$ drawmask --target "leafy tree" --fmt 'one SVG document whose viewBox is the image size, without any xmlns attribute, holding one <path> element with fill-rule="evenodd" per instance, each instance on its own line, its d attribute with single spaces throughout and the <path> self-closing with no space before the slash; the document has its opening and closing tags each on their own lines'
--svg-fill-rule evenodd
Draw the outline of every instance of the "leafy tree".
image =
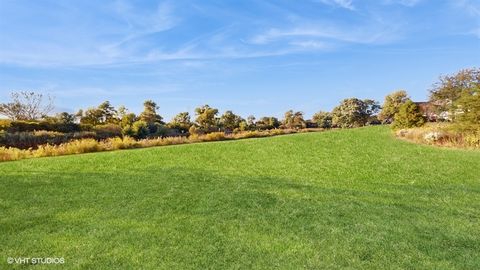
<svg viewBox="0 0 480 270">
<path fill-rule="evenodd" d="M 117 112 L 117 116 L 121 119 L 122 117 L 128 113 L 128 109 L 123 105 L 121 105 L 120 107 L 119 105 Z"/>
<path fill-rule="evenodd" d="M 75 115 L 67 112 L 64 112 L 57 114 L 56 117 L 57 118 L 59 123 L 66 124 L 74 124 L 75 122 Z"/>
<path fill-rule="evenodd" d="M 332 117 L 331 113 L 327 112 L 320 111 L 320 112 L 315 113 L 312 118 L 313 122 L 316 123 L 319 128 L 331 128 L 332 126 Z"/>
<path fill-rule="evenodd" d="M 27 126 L 30 125 L 37 125 L 37 127 L 32 130 L 37 130 L 42 129 L 48 131 L 53 131 L 65 133 L 76 132 L 81 130 L 81 127 L 75 123 L 76 118 L 74 114 L 71 114 L 67 112 L 57 113 L 55 116 L 45 116 L 42 121 L 28 122 L 24 122 Z M 17 121 L 16 124 L 20 124 Z"/>
<path fill-rule="evenodd" d="M 404 104 L 400 106 L 399 111 L 394 117 L 393 128 L 397 129 L 402 128 L 409 128 L 422 126 L 425 122 L 424 118 L 421 112 L 419 107 L 411 100 L 407 100 Z"/>
<path fill-rule="evenodd" d="M 127 128 L 125 127 L 130 126 L 130 129 L 133 124 L 137 119 L 136 115 L 133 113 L 129 112 L 127 108 L 123 106 L 120 106 L 118 110 L 118 116 L 120 119 L 120 126 L 126 130 L 130 130 Z"/>
<path fill-rule="evenodd" d="M 157 111 L 159 108 L 155 102 L 151 100 L 148 100 L 144 102 L 144 108 L 143 112 L 139 115 L 139 119 L 145 122 L 149 125 L 154 125 L 152 124 L 157 123 L 164 124 L 162 120 L 164 119 L 158 114 L 157 115 Z"/>
<path fill-rule="evenodd" d="M 147 122 L 143 121 L 144 120 L 141 120 L 134 122 L 131 128 L 131 131 L 134 137 L 139 138 L 144 138 L 150 134 L 150 130 Z"/>
<path fill-rule="evenodd" d="M 247 122 L 248 121 L 242 120 L 239 125 L 238 129 L 241 131 L 245 131 L 250 129 L 250 127 Z"/>
<path fill-rule="evenodd" d="M 7 103 L 0 103 L 0 115 L 4 115 L 14 121 L 19 120 L 37 120 L 46 116 L 54 109 L 53 100 L 50 96 L 46 96 L 32 92 L 20 91 L 22 92 L 17 92 L 11 93 L 11 102 Z"/>
<path fill-rule="evenodd" d="M 105 101 L 99 105 L 97 109 L 100 112 L 101 116 L 100 122 L 105 124 L 108 123 L 114 123 L 112 124 L 118 123 L 119 119 L 115 116 L 117 116 L 117 112 L 113 106 L 111 105 L 109 101 Z"/>
<path fill-rule="evenodd" d="M 151 132 L 149 135 L 149 136 L 154 137 L 165 137 L 167 136 L 169 132 L 169 128 L 168 128 L 164 125 L 157 123 L 155 123 L 153 128 L 149 129 L 151 130 L 155 130 L 155 132 Z"/>
<path fill-rule="evenodd" d="M 218 109 L 212 108 L 208 105 L 203 106 L 195 109 L 196 116 L 196 120 L 195 121 L 201 129 L 202 129 L 206 132 L 208 132 L 214 129 L 217 125 L 217 121 L 216 117 L 218 113 Z"/>
<path fill-rule="evenodd" d="M 80 123 L 85 124 L 93 125 L 94 126 L 98 125 L 111 124 L 117 124 L 122 120 L 119 119 L 117 110 L 111 105 L 109 101 L 102 102 L 97 108 L 90 108 L 85 111 L 80 110 L 74 115 L 80 118 Z"/>
<path fill-rule="evenodd" d="M 400 106 L 410 99 L 408 96 L 407 92 L 403 90 L 399 90 L 392 93 L 386 96 L 383 104 L 382 109 L 378 116 L 378 119 L 384 123 L 392 123 L 394 119 L 395 114 L 398 113 Z"/>
<path fill-rule="evenodd" d="M 246 123 L 246 129 L 254 130 L 256 126 L 255 125 L 255 120 L 256 120 L 255 116 L 251 115 L 250 114 L 247 118 Z"/>
<path fill-rule="evenodd" d="M 122 129 L 122 135 L 127 136 L 134 136 L 136 135 L 134 131 L 133 130 L 133 125 L 136 120 L 137 122 L 137 118 L 135 114 L 130 112 L 129 111 L 125 106 L 121 106 L 118 108 L 118 112 L 117 114 L 120 120 L 119 124 Z M 136 129 L 137 129 L 138 132 L 138 126 Z"/>
<path fill-rule="evenodd" d="M 288 110 L 285 114 L 283 122 L 283 126 L 287 128 L 296 129 L 306 128 L 306 123 L 303 117 L 303 112 L 298 112 L 300 111 L 295 112 L 292 110 Z"/>
<path fill-rule="evenodd" d="M 332 112 L 332 121 L 333 125 L 343 128 L 347 128 L 360 127 L 365 125 L 368 121 L 371 116 L 378 112 L 380 107 L 376 101 L 368 99 L 362 100 L 355 98 L 350 98 L 348 99 L 344 99 L 339 106 L 335 107 Z"/>
<path fill-rule="evenodd" d="M 480 87 L 475 87 L 477 88 L 464 89 L 458 100 L 457 99 L 456 104 L 461 111 L 456 118 L 457 122 L 466 126 L 471 126 L 471 128 L 480 128 Z"/>
<path fill-rule="evenodd" d="M 171 128 L 179 130 L 183 133 L 185 133 L 189 130 L 192 125 L 190 114 L 187 112 L 182 112 L 178 114 L 177 114 L 168 125 Z"/>
<path fill-rule="evenodd" d="M 86 110 L 85 110 L 82 115 L 80 121 L 81 124 L 88 124 L 94 126 L 98 125 L 103 124 L 103 112 L 97 108 L 90 108 Z"/>
<path fill-rule="evenodd" d="M 122 135 L 125 136 L 135 136 L 134 132 L 133 131 L 132 125 L 129 125 L 122 127 Z"/>
<path fill-rule="evenodd" d="M 163 118 L 156 112 L 159 108 L 155 102 L 151 100 L 148 100 L 144 102 L 144 109 L 139 116 L 139 120 L 140 120 L 146 123 L 149 129 L 149 133 L 154 134 L 164 125 Z"/>
<path fill-rule="evenodd" d="M 213 127 L 214 130 L 217 131 L 221 131 L 223 128 L 223 122 L 222 122 L 220 117 L 215 117 L 215 123 Z"/>
<path fill-rule="evenodd" d="M 67 112 L 61 112 L 63 113 L 59 113 L 52 117 L 48 116 L 44 117 L 45 122 L 49 123 L 67 125 L 71 125 L 75 123 L 75 115 Z"/>
<path fill-rule="evenodd" d="M 244 120 L 239 116 L 235 114 L 231 111 L 227 111 L 221 116 L 220 121 L 221 125 L 223 126 L 225 130 L 230 132 L 239 127 L 240 123 Z"/>
<path fill-rule="evenodd" d="M 137 119 L 136 115 L 133 113 L 128 113 L 122 116 L 120 124 L 122 127 L 131 126 Z"/>
<path fill-rule="evenodd" d="M 377 115 L 381 108 L 381 107 L 377 101 L 370 99 L 364 99 L 363 101 L 366 107 L 366 109 L 365 111 L 368 116 L 367 118 L 371 117 L 372 116 Z"/>
<path fill-rule="evenodd" d="M 189 128 L 189 134 L 192 135 L 196 134 L 200 134 L 201 132 L 198 128 L 197 126 L 193 125 Z"/>
<path fill-rule="evenodd" d="M 264 130 L 277 128 L 280 126 L 280 122 L 277 118 L 273 117 L 261 117 L 255 124 L 256 128 L 260 130 Z"/>
<path fill-rule="evenodd" d="M 455 115 L 459 105 L 457 102 L 466 93 L 475 93 L 476 89 L 480 88 L 480 68 L 472 68 L 470 69 L 464 69 L 452 75 L 441 76 L 438 82 L 434 84 L 430 92 L 430 101 L 438 107 L 438 111 L 450 111 Z M 461 108 L 464 109 L 469 109 L 465 108 Z"/>
</svg>

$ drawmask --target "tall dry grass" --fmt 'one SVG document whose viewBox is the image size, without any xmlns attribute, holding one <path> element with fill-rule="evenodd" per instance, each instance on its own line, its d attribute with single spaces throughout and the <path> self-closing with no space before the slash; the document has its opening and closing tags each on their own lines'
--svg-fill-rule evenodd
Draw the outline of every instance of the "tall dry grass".
<svg viewBox="0 0 480 270">
<path fill-rule="evenodd" d="M 396 130 L 396 136 L 402 139 L 416 143 L 446 147 L 463 148 L 480 148 L 480 128 L 468 128 L 470 129 L 460 128 L 452 124 L 446 123 L 432 123 L 422 127 L 415 128 Z"/>
<path fill-rule="evenodd" d="M 50 144 L 40 145 L 35 149 L 31 148 L 27 149 L 20 149 L 12 147 L 0 147 L 0 161 L 10 161 L 38 157 L 43 157 L 67 155 L 116 150 L 123 149 L 143 148 L 147 147 L 162 146 L 203 142 L 241 139 L 265 137 L 304 132 L 321 131 L 322 129 L 303 130 L 283 129 L 274 129 L 276 130 L 256 131 L 249 131 L 227 134 L 220 132 L 215 132 L 201 135 L 193 134 L 188 137 L 175 137 L 153 138 L 137 140 L 127 136 L 122 138 L 118 137 L 98 141 L 94 139 L 80 139 L 56 145 Z"/>
</svg>

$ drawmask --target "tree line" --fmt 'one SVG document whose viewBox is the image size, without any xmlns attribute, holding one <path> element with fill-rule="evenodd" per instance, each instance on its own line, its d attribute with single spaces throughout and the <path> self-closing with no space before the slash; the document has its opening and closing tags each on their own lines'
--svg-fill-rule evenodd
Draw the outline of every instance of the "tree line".
<svg viewBox="0 0 480 270">
<path fill-rule="evenodd" d="M 367 124 L 379 124 L 376 115 L 380 107 L 377 101 L 353 98 L 345 99 L 331 112 L 319 112 L 313 115 L 313 119 L 305 119 L 303 112 L 291 110 L 286 111 L 282 120 L 272 116 L 265 116 L 258 119 L 252 114 L 245 119 L 230 110 L 220 114 L 218 109 L 205 104 L 195 109 L 194 120 L 189 112 L 182 112 L 173 117 L 170 122 L 165 122 L 162 116 L 158 113 L 159 107 L 154 101 L 148 100 L 143 103 L 143 111 L 137 115 L 123 106 L 116 108 L 108 101 L 103 102 L 96 107 L 78 111 L 74 114 L 63 112 L 53 116 L 47 115 L 53 106 L 50 102 L 42 105 L 43 95 L 30 92 L 21 92 L 12 94 L 12 102 L 0 104 L 0 113 L 7 116 L 14 122 L 30 122 L 34 123 L 43 122 L 65 127 L 70 127 L 73 131 L 94 129 L 100 127 L 114 129 L 126 136 L 132 136 L 138 138 L 144 138 L 150 136 L 163 136 L 170 132 L 176 132 L 180 134 L 194 133 L 199 134 L 222 131 L 229 133 L 241 131 L 256 130 L 283 129 L 324 128 L 339 127 L 343 128 L 363 126 Z M 35 99 L 35 103 L 29 102 Z"/>
<path fill-rule="evenodd" d="M 331 112 L 321 111 L 315 113 L 311 119 L 305 119 L 304 112 L 291 110 L 287 111 L 281 119 L 271 116 L 262 117 L 258 119 L 252 114 L 245 119 L 229 110 L 220 115 L 219 109 L 206 105 L 196 108 L 192 117 L 189 112 L 180 112 L 167 123 L 159 113 L 159 106 L 153 100 L 146 100 L 143 104 L 143 111 L 137 115 L 123 106 L 116 108 L 107 100 L 95 107 L 84 110 L 80 110 L 74 114 L 63 112 L 53 116 L 50 115 L 54 107 L 52 97 L 32 92 L 18 92 L 12 93 L 10 102 L 0 104 L 0 114 L 6 116 L 10 119 L 9 126 L 17 127 L 18 131 L 24 131 L 21 127 L 28 130 L 29 125 L 37 126 L 43 123 L 54 131 L 62 132 L 88 130 L 111 132 L 116 135 L 140 138 L 188 134 L 202 134 L 221 131 L 228 133 L 252 130 L 322 128 L 351 128 L 379 124 L 391 124 L 395 128 L 405 128 L 423 125 L 428 120 L 417 104 L 412 101 L 406 91 L 400 90 L 387 95 L 382 106 L 376 101 L 369 99 L 348 98 L 343 100 Z M 480 125 L 480 69 L 464 69 L 453 75 L 441 76 L 430 92 L 430 103 L 439 114 L 446 112 L 448 116 L 443 120 L 461 123 L 468 125 Z"/>
</svg>

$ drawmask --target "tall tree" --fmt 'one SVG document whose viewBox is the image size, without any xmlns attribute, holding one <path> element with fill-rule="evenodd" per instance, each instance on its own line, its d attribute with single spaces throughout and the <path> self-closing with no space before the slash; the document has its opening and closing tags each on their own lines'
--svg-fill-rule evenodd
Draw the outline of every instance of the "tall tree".
<svg viewBox="0 0 480 270">
<path fill-rule="evenodd" d="M 405 103 L 400 106 L 398 114 L 396 113 L 392 127 L 397 129 L 400 128 L 408 128 L 422 126 L 425 121 L 423 117 L 419 107 L 411 100 L 407 100 Z"/>
<path fill-rule="evenodd" d="M 208 132 L 214 129 L 217 124 L 217 122 L 216 117 L 218 113 L 218 109 L 212 108 L 208 105 L 204 105 L 204 106 L 196 108 L 195 111 L 196 115 L 196 119 L 195 120 L 199 127 L 205 131 L 206 132 Z"/>
<path fill-rule="evenodd" d="M 81 116 L 80 123 L 82 124 L 86 124 L 95 126 L 98 125 L 103 124 L 103 115 L 102 111 L 97 108 L 90 108 L 82 112 L 84 114 Z"/>
<path fill-rule="evenodd" d="M 312 118 L 312 121 L 317 124 L 318 127 L 321 128 L 331 128 L 332 126 L 332 117 L 331 113 L 327 112 L 320 111 L 320 112 L 315 113 Z"/>
<path fill-rule="evenodd" d="M 466 127 L 470 127 L 471 129 L 475 129 L 480 130 L 480 88 L 478 86 L 474 88 L 464 89 L 458 100 L 457 99 L 456 104 L 461 112 L 456 117 L 456 121 L 461 124 L 462 124 Z"/>
<path fill-rule="evenodd" d="M 62 124 L 74 124 L 75 122 L 75 115 L 67 112 L 63 112 L 56 115 L 56 119 L 58 119 L 58 122 Z"/>
<path fill-rule="evenodd" d="M 220 121 L 225 130 L 230 132 L 239 127 L 240 123 L 243 119 L 239 116 L 233 113 L 231 110 L 227 111 L 221 116 Z"/>
<path fill-rule="evenodd" d="M 164 119 L 158 114 L 157 115 L 157 111 L 159 108 L 155 102 L 151 100 L 148 100 L 144 102 L 144 108 L 143 112 L 139 115 L 140 120 L 145 121 L 148 125 L 152 125 L 156 123 L 160 124 L 164 124 L 162 120 Z"/>
<path fill-rule="evenodd" d="M 45 96 L 41 94 L 33 92 L 22 91 L 20 92 L 15 92 L 11 93 L 11 102 L 7 103 L 0 103 L 0 115 L 3 115 L 15 121 L 18 120 L 37 120 L 42 118 L 48 115 L 54 109 L 53 100 L 49 95 Z"/>
<path fill-rule="evenodd" d="M 100 117 L 102 118 L 100 122 L 103 123 L 118 123 L 119 121 L 119 119 L 117 117 L 117 112 L 113 106 L 111 105 L 109 101 L 105 101 L 99 105 L 98 108 L 97 108 L 102 116 Z"/>
<path fill-rule="evenodd" d="M 349 98 L 342 101 L 339 106 L 335 107 L 332 112 L 332 121 L 333 125 L 343 128 L 347 128 L 360 127 L 365 125 L 368 121 L 371 116 L 377 113 L 380 107 L 376 101 L 368 99 L 362 100 L 355 98 Z"/>
<path fill-rule="evenodd" d="M 383 122 L 384 123 L 391 123 L 394 121 L 394 117 L 396 113 L 398 113 L 400 106 L 404 104 L 406 101 L 410 100 L 406 91 L 402 90 L 400 90 L 392 93 L 386 96 L 383 104 L 382 109 L 378 116 L 379 120 Z"/>
<path fill-rule="evenodd" d="M 137 119 L 136 115 L 128 110 L 125 106 L 120 106 L 118 109 L 118 117 L 120 120 L 120 125 L 123 129 L 128 130 L 130 130 L 133 124 Z"/>
<path fill-rule="evenodd" d="M 111 105 L 109 101 L 105 101 L 95 108 L 90 108 L 85 111 L 81 110 L 75 115 L 80 118 L 80 123 L 94 125 L 92 126 L 107 124 L 117 124 L 122 120 L 119 119 L 117 110 Z"/>
<path fill-rule="evenodd" d="M 188 132 L 189 129 L 192 125 L 190 114 L 187 112 L 182 112 L 178 114 L 177 114 L 168 125 L 171 128 L 179 130 L 183 133 Z"/>
<path fill-rule="evenodd" d="M 450 111 L 454 116 L 457 109 L 463 109 L 458 107 L 457 101 L 466 93 L 475 93 L 476 89 L 480 88 L 480 68 L 473 68 L 469 69 L 464 69 L 452 75 L 441 76 L 438 82 L 436 82 L 430 92 L 430 101 L 435 105 L 436 105 L 439 111 Z"/>
<path fill-rule="evenodd" d="M 278 128 L 280 125 L 280 121 L 275 117 L 262 117 L 257 121 L 256 121 L 255 125 L 257 129 L 264 130 Z"/>
<path fill-rule="evenodd" d="M 255 116 L 251 115 L 250 114 L 247 118 L 246 123 L 246 129 L 254 130 L 255 128 L 255 120 L 256 120 Z"/>
<path fill-rule="evenodd" d="M 305 128 L 306 127 L 306 123 L 303 117 L 303 112 L 298 111 L 296 113 L 292 110 L 290 110 L 285 113 L 284 117 L 283 124 L 286 128 L 297 129 Z"/>
</svg>

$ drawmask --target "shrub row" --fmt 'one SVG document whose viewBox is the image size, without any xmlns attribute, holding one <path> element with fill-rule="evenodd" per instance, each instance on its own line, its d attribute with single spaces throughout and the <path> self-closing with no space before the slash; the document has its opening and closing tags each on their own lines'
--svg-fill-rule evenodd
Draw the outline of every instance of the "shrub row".
<svg viewBox="0 0 480 270">
<path fill-rule="evenodd" d="M 0 146 L 9 147 L 13 147 L 21 149 L 36 148 L 40 145 L 46 144 L 57 145 L 74 140 L 89 138 L 99 140 L 104 140 L 108 138 L 122 137 L 122 130 L 119 126 L 111 124 L 99 125 L 89 129 L 91 131 L 65 132 L 67 133 L 62 132 L 45 130 L 21 131 L 17 132 L 12 132 L 0 131 Z M 20 130 L 30 130 L 28 129 L 17 129 Z"/>
<path fill-rule="evenodd" d="M 85 131 L 92 131 L 92 125 L 84 125 L 73 123 L 54 123 L 46 121 L 14 121 L 2 119 L 0 121 L 0 131 L 4 131 L 8 133 L 25 132 L 30 132 L 43 130 L 46 131 L 52 131 L 66 133 Z"/>
<path fill-rule="evenodd" d="M 130 137 L 126 136 L 122 138 L 117 137 L 99 141 L 91 138 L 75 140 L 57 145 L 47 144 L 38 146 L 38 149 L 20 149 L 12 147 L 0 147 L 0 161 L 9 161 L 29 158 L 55 156 L 115 150 L 120 149 L 128 149 L 170 145 L 212 141 L 231 140 L 249 138 L 264 137 L 303 132 L 321 131 L 322 129 L 301 130 L 277 129 L 278 130 L 258 131 L 251 131 L 228 134 L 221 132 L 216 132 L 203 135 L 192 135 L 188 137 L 173 137 L 155 138 L 136 140 Z"/>
<path fill-rule="evenodd" d="M 63 133 L 51 131 L 35 131 L 31 132 L 20 132 L 10 133 L 0 132 L 0 145 L 6 147 L 13 147 L 21 149 L 36 148 L 40 145 L 47 144 L 53 145 L 57 145 L 68 142 L 74 140 L 90 138 L 95 139 L 104 139 L 103 137 L 99 137 L 95 132 L 85 132 Z"/>
</svg>

